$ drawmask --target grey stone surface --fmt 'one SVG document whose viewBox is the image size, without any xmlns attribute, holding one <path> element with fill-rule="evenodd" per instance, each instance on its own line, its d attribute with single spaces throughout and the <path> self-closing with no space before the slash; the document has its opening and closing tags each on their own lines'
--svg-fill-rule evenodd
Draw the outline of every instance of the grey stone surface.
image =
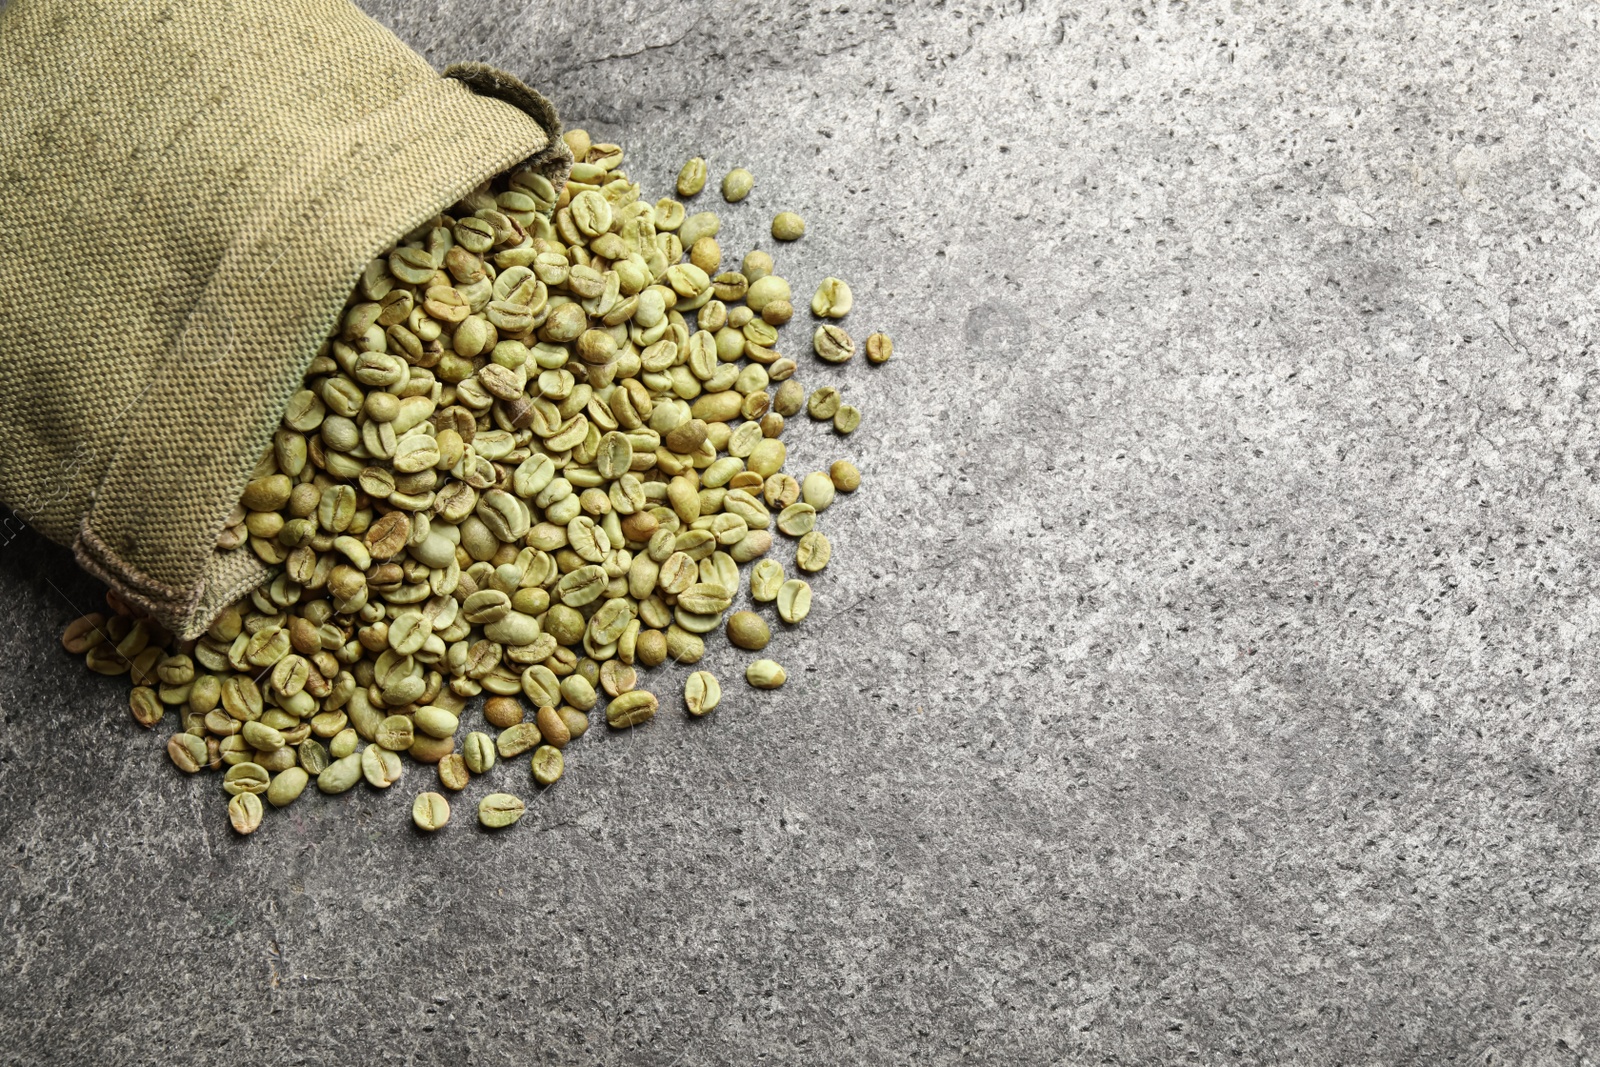
<svg viewBox="0 0 1600 1067">
<path fill-rule="evenodd" d="M 856 334 L 887 328 L 901 354 L 887 367 L 802 365 L 806 384 L 838 383 L 867 415 L 850 441 L 794 426 L 795 467 L 854 455 L 867 484 L 825 516 L 837 550 L 809 621 L 773 644 L 792 681 L 769 695 L 733 681 L 743 659 L 715 651 L 728 699 L 704 722 L 669 714 L 631 734 L 591 731 L 515 832 L 489 836 L 469 824 L 476 782 L 447 832 L 425 840 L 407 822 L 419 769 L 391 793 L 305 799 L 243 843 L 228 831 L 215 781 L 180 778 L 126 714 L 122 684 L 87 675 L 53 645 L 59 627 L 98 596 L 64 553 L 23 532 L 0 551 L 0 853 L 0 1059 L 7 1063 L 913 1064 L 1010 1063 L 1588 1064 L 1597 1042 L 1597 664 L 1595 312 L 1600 112 L 1594 10 L 1579 5 L 845 5 L 372 3 L 367 8 L 436 63 L 483 58 L 549 89 L 571 124 L 628 145 L 634 175 L 662 193 L 688 154 L 757 174 L 751 201 L 725 212 L 724 248 L 742 255 L 776 209 L 800 210 L 811 229 L 779 262 L 804 294 L 827 272 L 853 282 Z M 682 668 L 659 682 L 674 712 Z"/>
</svg>

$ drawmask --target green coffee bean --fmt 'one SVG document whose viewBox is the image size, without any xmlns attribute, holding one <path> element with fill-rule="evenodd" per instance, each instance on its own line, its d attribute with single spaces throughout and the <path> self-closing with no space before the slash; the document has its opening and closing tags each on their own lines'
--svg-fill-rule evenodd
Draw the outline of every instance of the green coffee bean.
<svg viewBox="0 0 1600 1067">
<path fill-rule="evenodd" d="M 831 542 L 821 531 L 813 530 L 802 537 L 797 545 L 796 562 L 800 569 L 812 573 L 820 571 L 826 567 L 831 557 Z"/>
<path fill-rule="evenodd" d="M 581 675 L 575 673 L 562 679 L 560 683 L 560 692 L 565 701 L 578 709 L 586 711 L 592 708 L 597 701 L 597 694 L 592 684 Z"/>
<path fill-rule="evenodd" d="M 792 295 L 790 288 L 786 280 L 778 276 L 770 274 L 751 283 L 745 298 L 746 304 L 752 311 L 759 313 L 767 304 L 778 300 L 789 301 Z"/>
<path fill-rule="evenodd" d="M 687 197 L 696 195 L 703 189 L 707 179 L 707 170 L 704 159 L 698 157 L 694 157 L 684 164 L 679 173 L 676 184 L 678 195 Z"/>
<path fill-rule="evenodd" d="M 359 745 L 360 737 L 356 730 L 346 727 L 340 729 L 330 741 L 329 746 L 329 756 L 335 761 L 343 759 L 356 753 Z"/>
<path fill-rule="evenodd" d="M 74 621 L 62 641 L 98 672 L 130 677 L 129 711 L 146 727 L 175 707 L 183 720 L 167 751 L 180 770 L 223 769 L 227 794 L 289 804 L 314 779 L 322 792 L 344 792 L 361 777 L 385 789 L 402 775 L 401 753 L 437 765 L 441 789 L 459 791 L 503 754 L 533 752 L 535 780 L 554 781 L 604 690 L 608 723 L 623 729 L 653 716 L 657 698 L 637 689 L 640 667 L 702 659 L 706 635 L 724 626 L 734 646 L 758 650 L 771 640 L 768 623 L 752 612 L 729 613 L 741 563 L 753 563 L 749 593 L 791 623 L 805 617 L 810 589 L 768 558 L 774 532 L 798 538 L 796 561 L 803 574 L 826 567 L 831 548 L 815 516 L 861 478 L 846 460 L 799 483 L 785 472 L 784 420 L 804 410 L 844 435 L 859 427 L 860 413 L 829 386 L 806 396 L 792 359 L 778 355 L 779 327 L 794 315 L 793 292 L 767 252 L 753 251 L 728 270 L 715 212 L 688 213 L 677 199 L 646 200 L 622 170 L 622 149 L 567 132 L 577 158 L 565 204 L 544 175 L 527 166 L 474 191 L 368 264 L 226 521 L 216 551 L 249 550 L 274 571 L 271 581 L 221 612 L 204 637 L 178 654 L 172 637 L 110 598 L 112 610 Z M 820 358 L 843 362 L 855 343 L 832 322 L 852 312 L 850 285 L 827 277 L 810 302 L 823 324 L 812 342 Z M 468 699 L 484 693 L 498 739 L 474 732 L 453 752 Z M 696 195 L 707 181 L 704 159 L 693 159 L 681 172 L 681 196 Z M 691 711 L 715 707 L 714 678 L 685 685 Z M 721 182 L 727 201 L 747 198 L 755 179 L 736 167 Z M 771 220 L 774 238 L 800 238 L 805 222 L 788 211 Z M 877 332 L 865 344 L 869 361 L 887 360 L 893 343 Z M 234 805 L 252 828 L 249 799 Z M 526 721 L 518 694 L 536 701 Z"/>
<path fill-rule="evenodd" d="M 413 715 L 415 729 L 431 738 L 451 738 L 459 727 L 459 718 L 454 714 L 442 708 L 430 705 L 419 708 Z"/>
<path fill-rule="evenodd" d="M 264 809 L 258 796 L 251 791 L 234 795 L 229 801 L 227 806 L 230 822 L 236 832 L 242 835 L 253 834 L 261 825 Z"/>
<path fill-rule="evenodd" d="M 644 690 L 634 690 L 612 700 L 606 707 L 607 724 L 614 728 L 628 728 L 644 723 L 654 717 L 658 707 L 658 701 L 654 694 Z"/>
<path fill-rule="evenodd" d="M 564 705 L 555 711 L 567 729 L 569 741 L 579 738 L 587 731 L 589 724 L 589 719 L 586 714 L 571 707 Z"/>
<path fill-rule="evenodd" d="M 720 701 L 721 693 L 720 686 L 717 680 L 709 671 L 698 671 L 690 674 L 685 683 L 684 698 L 687 709 L 692 716 L 702 716 L 715 709 Z"/>
<path fill-rule="evenodd" d="M 876 332 L 868 336 L 865 345 L 865 353 L 868 360 L 874 364 L 881 364 L 889 361 L 893 353 L 893 343 L 889 335 L 880 332 Z"/>
<path fill-rule="evenodd" d="M 372 787 L 382 789 L 390 788 L 402 775 L 403 766 L 397 752 L 377 744 L 372 744 L 363 749 L 360 758 L 360 768 L 364 777 Z"/>
<path fill-rule="evenodd" d="M 297 757 L 299 765 L 311 776 L 318 776 L 331 762 L 326 748 L 315 739 L 307 738 L 297 746 Z"/>
<path fill-rule="evenodd" d="M 792 241 L 800 239 L 805 233 L 805 223 L 802 217 L 794 212 L 779 212 L 772 220 L 770 230 L 772 237 L 781 241 Z"/>
<path fill-rule="evenodd" d="M 515 796 L 502 793 L 493 793 L 483 798 L 479 803 L 478 814 L 480 823 L 486 828 L 497 829 L 508 827 L 520 820 L 526 810 L 524 802 Z"/>
<path fill-rule="evenodd" d="M 414 800 L 412 810 L 413 821 L 418 829 L 431 833 L 441 828 L 448 822 L 450 815 L 450 807 L 445 797 L 438 793 L 429 791 L 419 794 Z"/>
<path fill-rule="evenodd" d="M 685 630 L 676 624 L 667 627 L 665 636 L 666 654 L 674 663 L 691 664 L 698 662 L 704 655 L 704 642 L 699 635 Z"/>
<path fill-rule="evenodd" d="M 841 397 L 839 391 L 833 386 L 823 386 L 812 392 L 807 401 L 807 411 L 811 418 L 819 420 L 832 419 L 841 404 Z"/>
<path fill-rule="evenodd" d="M 266 796 L 270 804 L 276 808 L 284 807 L 300 797 L 310 780 L 309 772 L 297 765 L 286 768 L 275 775 L 266 791 Z"/>
<path fill-rule="evenodd" d="M 146 728 L 152 728 L 164 715 L 165 707 L 154 689 L 144 686 L 135 686 L 130 695 L 130 707 L 134 720 Z"/>
<path fill-rule="evenodd" d="M 791 476 L 785 473 L 779 472 L 767 477 L 763 487 L 763 498 L 769 507 L 784 508 L 799 500 L 799 483 Z"/>
<path fill-rule="evenodd" d="M 243 762 L 230 767 L 224 775 L 223 788 L 231 797 L 242 793 L 264 793 L 270 784 L 270 774 L 266 769 L 254 762 Z"/>
<path fill-rule="evenodd" d="M 720 584 L 695 583 L 678 595 L 678 606 L 685 611 L 700 614 L 719 614 L 731 605 L 732 593 Z"/>
<path fill-rule="evenodd" d="M 828 324 L 817 327 L 813 335 L 813 348 L 817 356 L 827 362 L 838 364 L 845 363 L 852 359 L 855 353 L 854 341 L 848 333 L 840 327 Z"/>
<path fill-rule="evenodd" d="M 318 775 L 317 782 L 318 789 L 325 794 L 338 794 L 348 791 L 363 777 L 362 756 L 361 752 L 353 752 L 334 761 Z"/>
<path fill-rule="evenodd" d="M 816 317 L 843 318 L 853 309 L 853 295 L 847 283 L 838 278 L 828 277 L 823 279 L 811 301 L 811 310 Z"/>
<path fill-rule="evenodd" d="M 803 501 L 812 508 L 814 513 L 826 510 L 834 500 L 836 488 L 828 474 L 821 472 L 812 472 L 805 477 L 801 484 L 801 493 Z M 810 530 L 804 530 L 802 534 Z"/>
<path fill-rule="evenodd" d="M 564 767 L 564 757 L 559 749 L 550 745 L 542 745 L 534 751 L 531 761 L 531 768 L 534 779 L 542 786 L 552 785 L 561 777 Z"/>
<path fill-rule="evenodd" d="M 748 650 L 761 650 L 770 642 L 770 630 L 766 622 L 758 615 L 749 611 L 739 611 L 730 616 L 726 627 L 726 631 L 729 641 L 737 647 Z"/>
<path fill-rule="evenodd" d="M 412 719 L 403 715 L 392 715 L 383 719 L 376 730 L 374 740 L 378 746 L 396 752 L 407 751 L 415 740 L 415 731 Z"/>
<path fill-rule="evenodd" d="M 805 391 L 800 382 L 791 378 L 780 385 L 771 402 L 771 410 L 784 417 L 788 417 L 798 414 L 804 403 Z"/>
<path fill-rule="evenodd" d="M 809 502 L 797 502 L 785 508 L 778 516 L 777 525 L 780 532 L 791 537 L 799 537 L 811 531 L 815 527 L 817 508 Z"/>
<path fill-rule="evenodd" d="M 485 774 L 493 767 L 496 757 L 495 743 L 488 735 L 474 730 L 465 737 L 462 747 L 462 753 L 466 768 L 473 774 Z"/>
<path fill-rule="evenodd" d="M 169 738 L 167 749 L 170 759 L 177 768 L 186 773 L 196 773 L 209 762 L 207 743 L 203 738 L 187 733 L 178 733 Z"/>
<path fill-rule="evenodd" d="M 512 726 L 501 732 L 495 742 L 495 748 L 500 758 L 508 759 L 513 758 L 537 746 L 543 740 L 536 723 L 524 722 Z"/>
<path fill-rule="evenodd" d="M 258 750 L 273 751 L 283 748 L 287 742 L 281 732 L 258 721 L 244 722 L 241 734 L 245 741 Z"/>
<path fill-rule="evenodd" d="M 778 612 L 783 621 L 790 624 L 797 624 L 806 617 L 810 609 L 812 591 L 808 583 L 799 579 L 790 579 L 781 586 L 776 599 Z"/>
<path fill-rule="evenodd" d="M 844 492 L 853 492 L 860 486 L 861 478 L 859 470 L 849 460 L 838 460 L 831 465 L 829 475 L 837 490 Z"/>
<path fill-rule="evenodd" d="M 786 682 L 786 673 L 778 663 L 769 659 L 758 659 L 749 664 L 746 669 L 746 680 L 753 687 L 763 689 L 776 689 Z"/>
<path fill-rule="evenodd" d="M 441 758 L 437 766 L 437 773 L 442 786 L 453 791 L 464 789 L 471 781 L 462 753 L 452 752 Z"/>
<path fill-rule="evenodd" d="M 727 173 L 722 180 L 721 191 L 725 200 L 731 203 L 743 200 L 750 192 L 753 187 L 754 181 L 752 173 L 744 168 L 735 168 Z"/>
<path fill-rule="evenodd" d="M 706 237 L 715 237 L 720 228 L 720 219 L 715 213 L 707 211 L 691 215 L 687 218 L 678 230 L 678 237 L 684 247 L 692 248 L 699 239 Z M 706 278 L 705 289 L 709 291 L 709 278 Z"/>
<path fill-rule="evenodd" d="M 751 599 L 759 603 L 765 603 L 775 600 L 784 579 L 783 565 L 774 560 L 764 559 L 756 563 L 750 574 L 749 583 Z"/>
</svg>

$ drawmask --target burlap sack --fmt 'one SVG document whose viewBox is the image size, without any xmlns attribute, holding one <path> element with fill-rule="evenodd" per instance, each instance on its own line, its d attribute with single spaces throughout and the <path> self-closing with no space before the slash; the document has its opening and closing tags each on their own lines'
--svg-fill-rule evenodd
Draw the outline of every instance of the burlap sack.
<svg viewBox="0 0 1600 1067">
<path fill-rule="evenodd" d="M 510 76 L 474 64 L 436 74 L 424 60 L 345 0 L 134 0 L 13 0 L 0 16 L 0 346 L 0 500 L 44 534 L 73 548 L 81 564 L 184 637 L 200 634 L 217 612 L 268 575 L 249 550 L 219 554 L 214 543 L 294 390 L 367 261 L 488 177 L 529 159 L 559 186 L 571 161 L 550 104 Z"/>
</svg>

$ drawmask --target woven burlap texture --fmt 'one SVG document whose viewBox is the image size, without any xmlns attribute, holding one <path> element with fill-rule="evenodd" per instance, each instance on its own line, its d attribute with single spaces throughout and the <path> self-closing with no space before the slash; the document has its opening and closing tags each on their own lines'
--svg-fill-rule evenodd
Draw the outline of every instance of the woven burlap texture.
<svg viewBox="0 0 1600 1067">
<path fill-rule="evenodd" d="M 219 554 L 214 542 L 313 355 L 334 324 L 365 263 L 488 177 L 529 160 L 560 185 L 571 162 L 550 104 L 514 77 L 477 64 L 450 68 L 445 76 L 345 0 L 132 0 L 13 0 L 0 15 L 0 338 L 7 363 L 0 390 L 0 501 L 55 541 L 72 545 L 81 564 L 177 633 L 196 637 L 220 609 L 269 575 L 248 550 Z"/>
</svg>

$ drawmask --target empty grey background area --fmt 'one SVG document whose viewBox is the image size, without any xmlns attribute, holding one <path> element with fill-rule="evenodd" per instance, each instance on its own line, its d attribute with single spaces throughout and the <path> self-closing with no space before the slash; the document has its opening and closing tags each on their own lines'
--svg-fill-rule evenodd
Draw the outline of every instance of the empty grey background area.
<svg viewBox="0 0 1600 1067">
<path fill-rule="evenodd" d="M 808 314 L 783 331 L 806 386 L 838 385 L 866 416 L 848 440 L 797 418 L 785 434 L 800 473 L 851 456 L 865 484 L 823 517 L 836 550 L 806 623 L 775 635 L 788 686 L 759 694 L 738 681 L 746 656 L 713 642 L 725 702 L 705 721 L 681 714 L 682 667 L 653 674 L 665 713 L 628 734 L 597 727 L 568 750 L 567 778 L 537 793 L 521 759 L 460 795 L 454 823 L 433 838 L 412 831 L 409 801 L 434 778 L 414 765 L 395 789 L 303 798 L 246 841 L 229 831 L 216 778 L 183 778 L 127 713 L 125 683 L 88 674 L 56 645 L 61 627 L 101 595 L 60 550 L 11 524 L 0 557 L 0 966 L 3 1063 L 920 1064 L 1581 1064 L 1597 1049 L 1597 669 L 1595 297 L 1600 290 L 1596 9 L 1589 5 L 1189 4 L 537 4 L 368 0 L 368 11 L 437 64 L 483 59 L 549 91 L 568 123 L 627 146 L 630 173 L 659 197 L 691 154 L 757 175 L 750 200 L 721 209 L 725 255 L 766 247 L 803 297 L 828 273 L 854 285 L 853 333 L 892 333 L 894 362 L 826 367 L 808 355 Z M 523 793 L 531 812 L 511 833 L 479 831 L 471 809 L 492 788 Z M 774 248 L 765 224 L 785 208 L 809 220 L 803 242 Z"/>
</svg>

